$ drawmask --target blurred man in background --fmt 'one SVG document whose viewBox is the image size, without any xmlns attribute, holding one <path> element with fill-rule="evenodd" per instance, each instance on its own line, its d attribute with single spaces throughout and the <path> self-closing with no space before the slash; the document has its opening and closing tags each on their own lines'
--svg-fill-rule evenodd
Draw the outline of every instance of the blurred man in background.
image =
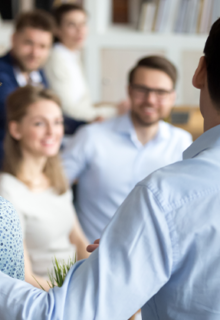
<svg viewBox="0 0 220 320">
<path fill-rule="evenodd" d="M 176 128 L 161 120 L 168 117 L 175 101 L 175 86 L 177 78 L 177 72 L 175 66 L 165 58 L 157 56 L 150 56 L 139 61 L 129 75 L 129 85 L 128 89 L 131 102 L 131 112 L 127 114 L 105 122 L 89 125 L 79 131 L 72 139 L 66 147 L 63 154 L 63 162 L 70 185 L 77 179 L 76 208 L 80 222 L 86 235 L 91 242 L 100 237 L 103 230 L 119 207 L 136 183 L 157 169 L 164 166 L 182 159 L 182 153 L 192 142 L 191 135 L 186 131 Z"/>
<path fill-rule="evenodd" d="M 54 25 L 52 17 L 44 11 L 36 10 L 37 11 L 28 12 L 21 14 L 16 21 L 15 26 L 15 31 L 12 37 L 12 48 L 6 55 L 0 58 L 0 80 L 3 84 L 0 88 L 0 162 L 2 161 L 3 153 L 3 140 L 4 136 L 6 119 L 5 108 L 5 102 L 9 94 L 17 88 L 27 85 L 26 84 L 47 86 L 47 82 L 42 70 L 40 69 L 47 59 L 52 44 Z"/>
</svg>

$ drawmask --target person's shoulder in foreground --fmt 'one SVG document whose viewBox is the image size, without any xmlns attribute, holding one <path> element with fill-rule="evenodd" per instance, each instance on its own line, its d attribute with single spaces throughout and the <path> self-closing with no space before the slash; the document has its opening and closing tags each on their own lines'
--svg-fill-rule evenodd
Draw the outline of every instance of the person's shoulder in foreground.
<svg viewBox="0 0 220 320">
<path fill-rule="evenodd" d="M 23 246 L 21 228 L 18 216 L 10 202 L 1 197 L 0 196 L 0 270 L 11 277 L 16 278 L 22 280 L 24 279 L 24 267 Z"/>
</svg>

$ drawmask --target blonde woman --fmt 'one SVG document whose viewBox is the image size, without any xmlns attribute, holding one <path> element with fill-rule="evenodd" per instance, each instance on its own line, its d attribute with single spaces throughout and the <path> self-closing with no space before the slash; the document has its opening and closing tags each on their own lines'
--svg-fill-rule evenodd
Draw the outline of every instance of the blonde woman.
<svg viewBox="0 0 220 320">
<path fill-rule="evenodd" d="M 57 259 L 65 260 L 75 256 L 75 249 L 79 260 L 87 257 L 86 249 L 87 241 L 78 223 L 71 199 L 71 193 L 67 186 L 66 180 L 63 174 L 58 153 L 63 135 L 63 120 L 59 99 L 50 90 L 28 86 L 19 89 L 10 95 L 7 102 L 7 113 L 8 125 L 5 140 L 5 152 L 4 167 L 0 182 L 0 194 L 12 203 L 19 214 L 23 232 L 25 268 L 25 280 L 33 285 L 38 286 L 32 275 L 46 288 L 49 288 L 47 281 L 47 271 L 52 268 L 52 260 L 56 255 Z"/>
</svg>

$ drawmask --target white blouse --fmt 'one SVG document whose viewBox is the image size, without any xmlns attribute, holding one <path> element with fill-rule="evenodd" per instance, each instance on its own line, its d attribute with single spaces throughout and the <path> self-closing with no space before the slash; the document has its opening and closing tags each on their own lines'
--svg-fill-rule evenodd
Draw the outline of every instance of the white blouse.
<svg viewBox="0 0 220 320">
<path fill-rule="evenodd" d="M 72 197 L 69 189 L 64 195 L 57 195 L 52 188 L 46 190 L 42 192 L 36 193 L 32 192 L 27 186 L 15 177 L 4 172 L 0 177 L 0 195 L 12 203 L 17 211 L 19 215 L 23 231 L 23 238 L 25 239 L 30 259 L 32 264 L 33 272 L 40 276 L 47 277 L 48 271 L 52 269 L 52 261 L 55 257 L 59 260 L 67 260 L 75 257 L 75 246 L 70 243 L 69 236 L 74 225 L 75 213 L 72 201 Z"/>
<path fill-rule="evenodd" d="M 92 120 L 99 116 L 106 118 L 114 116 L 117 112 L 116 108 L 108 105 L 99 107 L 95 107 L 92 103 L 80 60 L 80 53 L 77 51 L 72 51 L 67 48 L 61 43 L 57 43 L 53 48 L 44 69 L 50 88 L 60 97 L 64 114 L 77 120 L 91 121 Z"/>
</svg>

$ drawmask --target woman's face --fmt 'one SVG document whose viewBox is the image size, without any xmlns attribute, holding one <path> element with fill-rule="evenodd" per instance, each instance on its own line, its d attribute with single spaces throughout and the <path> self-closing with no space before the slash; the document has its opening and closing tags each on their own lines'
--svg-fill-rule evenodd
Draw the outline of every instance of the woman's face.
<svg viewBox="0 0 220 320">
<path fill-rule="evenodd" d="M 50 157 L 55 155 L 58 153 L 63 135 L 63 119 L 61 109 L 54 101 L 48 100 L 40 100 L 30 105 L 27 110 L 26 114 L 20 122 L 15 122 L 13 121 L 9 123 L 9 127 L 10 133 L 16 140 L 19 140 L 22 152 L 23 153 L 30 154 L 37 157 Z"/>
<path fill-rule="evenodd" d="M 74 49 L 79 49 L 83 46 L 85 39 L 87 35 L 87 19 L 86 15 L 83 11 L 77 10 L 75 11 L 70 11 L 65 14 L 64 15 L 62 19 L 61 24 L 57 31 L 58 36 L 61 42 L 69 48 Z"/>
</svg>

